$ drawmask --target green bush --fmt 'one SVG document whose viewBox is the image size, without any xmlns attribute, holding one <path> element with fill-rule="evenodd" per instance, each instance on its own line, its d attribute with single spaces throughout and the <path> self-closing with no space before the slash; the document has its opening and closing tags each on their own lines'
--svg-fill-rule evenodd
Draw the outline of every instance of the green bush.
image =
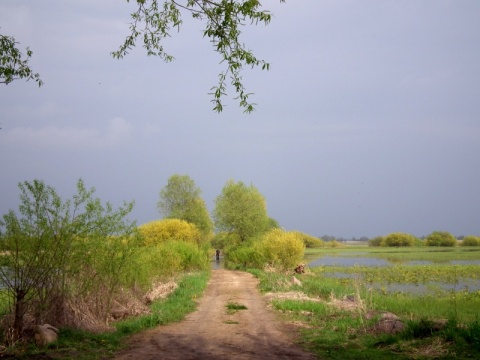
<svg viewBox="0 0 480 360">
<path fill-rule="evenodd" d="M 159 247 L 163 255 L 160 261 L 165 261 L 168 256 L 177 256 L 180 260 L 179 264 L 180 268 L 177 270 L 182 271 L 205 270 L 209 267 L 209 261 L 208 254 L 204 250 L 200 248 L 195 244 L 187 242 L 181 241 L 169 241 Z"/>
<path fill-rule="evenodd" d="M 467 235 L 469 236 L 465 236 L 461 244 L 463 246 L 480 246 L 480 238 L 479 236 Z"/>
<path fill-rule="evenodd" d="M 435 231 L 429 235 L 425 238 L 425 244 L 428 246 L 442 246 L 451 247 L 456 246 L 457 240 L 451 233 L 442 231 Z"/>
<path fill-rule="evenodd" d="M 385 236 L 382 242 L 382 246 L 393 247 L 406 247 L 413 246 L 415 243 L 415 237 L 412 235 L 405 233 L 399 232 L 395 232 L 397 233 L 392 233 Z"/>
<path fill-rule="evenodd" d="M 97 325 L 109 318 L 109 311 L 116 295 L 121 289 L 130 286 L 133 278 L 131 264 L 137 255 L 137 246 L 139 239 L 136 233 L 136 224 L 126 219 L 133 209 L 133 203 L 127 203 L 116 209 L 109 203 L 104 203 L 98 198 L 94 197 L 95 188 L 88 189 L 82 180 L 77 180 L 76 193 L 72 198 L 64 200 L 58 194 L 54 188 L 39 180 L 19 183 L 21 204 L 17 215 L 12 209 L 1 217 L 0 224 L 0 250 L 3 266 L 0 267 L 0 283 L 10 296 L 12 315 L 15 320 L 12 331 L 13 336 L 6 339 L 5 345 L 13 345 L 22 335 L 27 313 L 32 316 L 28 321 L 34 323 L 49 323 L 55 326 L 64 325 L 75 327 L 85 326 L 83 314 L 72 309 L 71 304 L 80 309 L 83 304 L 88 304 L 89 318 L 94 317 L 98 320 Z"/>
<path fill-rule="evenodd" d="M 422 239 L 415 237 L 415 242 L 414 246 L 419 247 L 425 246 L 425 242 Z"/>
<path fill-rule="evenodd" d="M 235 269 L 258 268 L 262 267 L 263 262 L 261 254 L 253 247 L 251 243 L 242 243 L 242 244 L 230 247 L 225 250 L 225 266 L 228 268 Z"/>
<path fill-rule="evenodd" d="M 280 270 L 292 269 L 302 262 L 305 249 L 305 245 L 300 235 L 296 232 L 287 232 L 280 229 L 273 229 L 260 237 L 225 249 L 225 265 L 229 268 L 256 268 L 261 269 L 267 266 L 271 266 Z"/>
<path fill-rule="evenodd" d="M 312 236 L 308 234 L 297 231 L 292 232 L 294 233 L 302 240 L 305 245 L 306 248 L 315 248 L 322 247 L 324 246 L 324 242 L 322 239 Z"/>
<path fill-rule="evenodd" d="M 198 270 L 204 270 L 208 268 L 209 264 L 208 254 L 205 249 L 195 244 L 183 241 L 176 241 L 172 240 L 161 244 L 144 247 L 140 255 L 132 266 L 136 268 L 135 277 L 136 284 L 143 288 L 151 285 L 151 283 L 174 275 L 179 272 Z"/>
<path fill-rule="evenodd" d="M 163 280 L 170 277 L 178 272 L 182 267 L 182 260 L 180 254 L 176 252 L 170 247 L 162 245 L 145 247 L 141 254 L 132 265 L 137 269 L 134 275 L 136 285 L 145 290 L 149 288 L 152 283 Z"/>
<path fill-rule="evenodd" d="M 384 238 L 385 237 L 379 236 L 373 238 L 369 240 L 368 241 L 368 246 L 373 247 L 378 247 L 383 246 Z"/>
<path fill-rule="evenodd" d="M 324 243 L 324 246 L 328 248 L 338 248 L 346 246 L 340 242 L 336 240 L 331 240 L 333 241 L 328 241 Z"/>
</svg>

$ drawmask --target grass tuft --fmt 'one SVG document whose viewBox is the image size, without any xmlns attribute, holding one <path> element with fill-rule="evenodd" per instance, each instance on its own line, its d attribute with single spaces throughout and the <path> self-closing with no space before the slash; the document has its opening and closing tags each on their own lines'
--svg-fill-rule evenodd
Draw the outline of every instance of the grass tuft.
<svg viewBox="0 0 480 360">
<path fill-rule="evenodd" d="M 244 305 L 243 305 L 236 303 L 229 303 L 226 305 L 227 311 L 227 313 L 230 314 L 236 313 L 236 312 L 241 310 L 245 310 L 248 308 Z"/>
</svg>

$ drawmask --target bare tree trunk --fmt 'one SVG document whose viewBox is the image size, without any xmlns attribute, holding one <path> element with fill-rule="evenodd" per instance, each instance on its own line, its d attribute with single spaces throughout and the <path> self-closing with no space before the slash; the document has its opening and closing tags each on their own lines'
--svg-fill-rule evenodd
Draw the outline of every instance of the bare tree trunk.
<svg viewBox="0 0 480 360">
<path fill-rule="evenodd" d="M 21 289 L 15 289 L 15 311 L 14 315 L 13 334 L 13 342 L 17 341 L 20 337 L 22 333 L 23 329 L 24 321 L 24 316 L 25 300 L 26 292 Z"/>
</svg>

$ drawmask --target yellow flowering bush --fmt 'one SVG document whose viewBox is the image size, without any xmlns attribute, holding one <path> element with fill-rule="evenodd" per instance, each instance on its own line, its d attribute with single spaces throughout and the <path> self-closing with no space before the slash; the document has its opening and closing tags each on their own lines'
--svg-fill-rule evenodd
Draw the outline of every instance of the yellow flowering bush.
<svg viewBox="0 0 480 360">
<path fill-rule="evenodd" d="M 152 245 L 161 244 L 171 240 L 182 241 L 198 244 L 200 243 L 202 237 L 201 233 L 195 225 L 184 220 L 174 219 L 163 219 L 154 221 L 144 224 L 139 227 L 139 233 L 143 236 L 145 245 Z"/>
<path fill-rule="evenodd" d="M 294 269 L 303 259 L 305 249 L 305 245 L 302 236 L 297 232 L 289 232 L 279 229 L 273 229 L 263 235 L 260 241 L 254 245 L 256 252 L 258 252 L 263 260 L 264 265 L 270 265 L 281 270 Z"/>
<path fill-rule="evenodd" d="M 383 238 L 382 246 L 391 247 L 405 247 L 414 246 L 415 244 L 415 240 L 416 240 L 414 236 L 410 234 L 399 232 L 395 232 L 397 233 L 391 233 L 387 235 Z"/>
</svg>

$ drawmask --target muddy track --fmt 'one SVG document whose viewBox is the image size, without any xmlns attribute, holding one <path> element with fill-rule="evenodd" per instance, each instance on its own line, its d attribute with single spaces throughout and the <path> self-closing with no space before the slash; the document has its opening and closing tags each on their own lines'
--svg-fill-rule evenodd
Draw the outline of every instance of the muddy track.
<svg viewBox="0 0 480 360">
<path fill-rule="evenodd" d="M 177 359 L 187 360 L 200 359 L 303 359 L 316 359 L 316 357 L 301 350 L 293 344 L 292 337 L 287 325 L 276 318 L 274 313 L 268 309 L 266 301 L 260 294 L 257 288 L 258 280 L 248 273 L 219 269 L 213 271 L 205 293 L 199 303 L 196 311 L 190 314 L 181 322 L 159 327 L 133 336 L 129 339 L 127 349 L 116 354 L 114 358 L 119 360 L 134 359 L 156 359 L 160 360 Z M 244 305 L 247 309 L 228 314 L 226 305 L 230 303 Z"/>
</svg>

